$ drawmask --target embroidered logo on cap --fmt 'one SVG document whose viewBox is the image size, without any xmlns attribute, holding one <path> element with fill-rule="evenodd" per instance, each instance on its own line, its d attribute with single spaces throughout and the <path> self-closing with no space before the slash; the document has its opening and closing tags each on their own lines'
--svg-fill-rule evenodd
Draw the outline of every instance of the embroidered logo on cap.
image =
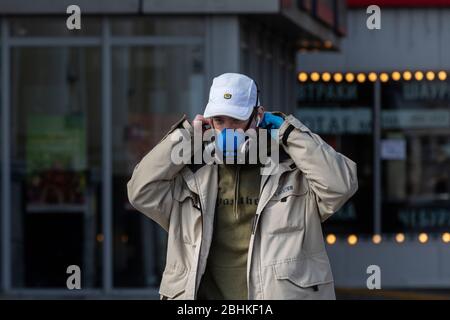
<svg viewBox="0 0 450 320">
<path fill-rule="evenodd" d="M 224 96 L 225 99 L 229 99 L 233 96 L 229 93 L 225 93 Z"/>
</svg>

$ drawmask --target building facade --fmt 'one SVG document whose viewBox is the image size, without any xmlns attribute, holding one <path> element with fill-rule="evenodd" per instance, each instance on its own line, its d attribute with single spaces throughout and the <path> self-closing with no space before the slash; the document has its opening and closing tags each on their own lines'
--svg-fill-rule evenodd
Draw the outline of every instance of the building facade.
<svg viewBox="0 0 450 320">
<path fill-rule="evenodd" d="M 337 50 L 345 28 L 345 6 L 342 1 L 283 1 L 279 0 L 213 1 L 176 0 L 166 1 L 142 0 L 81 0 L 76 2 L 81 10 L 81 30 L 69 30 L 66 25 L 68 7 L 74 1 L 0 0 L 0 14 L 1 180 L 1 244 L 0 283 L 4 296 L 101 296 L 113 294 L 135 296 L 156 297 L 165 258 L 165 234 L 156 224 L 132 209 L 127 199 L 126 184 L 136 163 L 155 145 L 172 123 L 186 113 L 190 118 L 203 111 L 213 77 L 225 72 L 242 72 L 256 79 L 262 91 L 261 102 L 270 110 L 292 111 L 295 103 L 296 74 L 295 57 L 299 48 L 313 44 L 321 50 Z M 67 268 L 70 264 L 80 266 L 82 290 L 66 290 Z"/>
<path fill-rule="evenodd" d="M 366 27 L 368 1 L 351 0 L 348 14 L 348 32 L 339 52 L 321 53 L 304 52 L 298 56 L 298 77 L 297 114 L 311 128 L 358 164 L 359 191 L 325 226 L 337 287 L 365 287 L 368 275 L 366 271 L 371 264 L 381 268 L 382 288 L 448 288 L 450 281 L 450 171 L 450 58 L 450 1 L 378 1 L 381 8 L 381 30 L 371 30 Z"/>
</svg>

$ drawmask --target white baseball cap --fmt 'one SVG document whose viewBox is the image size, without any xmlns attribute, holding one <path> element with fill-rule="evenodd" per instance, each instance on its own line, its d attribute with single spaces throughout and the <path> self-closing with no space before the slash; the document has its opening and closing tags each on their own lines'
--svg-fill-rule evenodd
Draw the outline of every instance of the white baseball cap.
<svg viewBox="0 0 450 320">
<path fill-rule="evenodd" d="M 215 116 L 227 116 L 241 120 L 247 120 L 253 112 L 253 108 L 260 105 L 257 86 L 254 80 L 242 74 L 234 73 L 226 73 L 214 78 L 210 89 L 209 100 L 204 112 L 204 117 L 207 118 Z"/>
</svg>

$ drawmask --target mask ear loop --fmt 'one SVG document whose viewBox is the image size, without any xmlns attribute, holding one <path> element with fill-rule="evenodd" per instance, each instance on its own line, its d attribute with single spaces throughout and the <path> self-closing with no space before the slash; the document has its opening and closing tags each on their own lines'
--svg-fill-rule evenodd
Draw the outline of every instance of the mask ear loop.
<svg viewBox="0 0 450 320">
<path fill-rule="evenodd" d="M 255 106 L 250 116 L 249 121 L 246 126 L 244 130 L 244 132 L 248 130 L 250 128 L 251 124 L 252 123 L 254 118 L 257 113 L 258 109 Z"/>
<path fill-rule="evenodd" d="M 257 115 L 258 109 L 259 94 L 260 90 L 259 91 L 258 85 L 256 81 L 254 81 L 257 90 L 256 95 L 256 100 L 254 105 L 253 110 L 249 118 L 249 121 L 246 126 L 244 130 L 245 133 L 250 127 L 252 123 L 255 116 Z M 240 151 L 241 153 L 245 153 L 247 157 L 250 141 L 251 140 L 247 139 L 246 140 L 242 145 Z M 258 126 L 260 121 L 258 118 L 256 126 Z"/>
<path fill-rule="evenodd" d="M 250 128 L 251 122 L 252 124 L 253 119 L 257 113 L 258 109 L 259 94 L 260 92 L 258 85 L 256 81 L 254 81 L 257 90 L 256 93 L 256 100 L 254 105 L 253 110 L 250 116 L 249 121 L 247 124 L 245 129 L 243 130 L 246 131 Z M 256 127 L 257 126 L 258 126 L 260 121 L 258 119 Z"/>
</svg>

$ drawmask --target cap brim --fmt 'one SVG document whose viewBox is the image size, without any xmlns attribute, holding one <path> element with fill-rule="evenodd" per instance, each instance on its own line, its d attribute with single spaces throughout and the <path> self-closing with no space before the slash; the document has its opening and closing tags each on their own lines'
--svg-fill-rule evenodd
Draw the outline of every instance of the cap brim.
<svg viewBox="0 0 450 320">
<path fill-rule="evenodd" d="M 226 116 L 237 119 L 242 120 L 247 120 L 250 116 L 252 114 L 253 108 L 244 108 L 240 106 L 226 105 L 220 105 L 208 103 L 205 109 L 203 117 L 208 118 L 218 116 Z"/>
</svg>

